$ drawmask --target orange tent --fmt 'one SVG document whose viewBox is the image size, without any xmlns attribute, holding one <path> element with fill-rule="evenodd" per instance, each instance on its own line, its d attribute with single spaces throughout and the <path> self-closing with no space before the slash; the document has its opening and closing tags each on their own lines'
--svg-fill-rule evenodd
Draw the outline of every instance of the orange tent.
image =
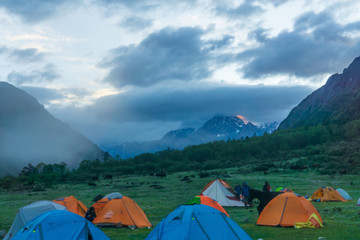
<svg viewBox="0 0 360 240">
<path fill-rule="evenodd" d="M 229 217 L 228 213 L 225 210 L 217 201 L 207 196 L 202 195 L 198 195 L 193 199 L 186 203 L 190 205 L 193 204 L 200 204 L 207 205 L 216 209 L 225 214 Z"/>
<path fill-rule="evenodd" d="M 311 215 L 314 213 L 316 214 L 322 223 L 323 221 L 320 215 L 312 204 L 302 196 L 298 196 L 293 193 L 289 192 L 284 193 L 279 195 L 274 198 L 266 205 L 264 209 L 261 213 L 257 221 L 257 225 L 279 226 L 286 227 L 294 227 L 294 223 L 302 223 L 307 222 Z"/>
<path fill-rule="evenodd" d="M 82 202 L 78 200 L 73 196 L 68 196 L 70 197 L 64 197 L 53 200 L 53 202 L 57 203 L 61 205 L 65 206 L 68 211 L 75 213 L 83 217 L 84 217 L 88 209 L 87 208 Z"/>
<path fill-rule="evenodd" d="M 336 190 L 331 187 L 321 187 L 314 192 L 311 198 L 312 201 L 319 201 L 323 202 L 332 201 L 346 201 Z"/>
<path fill-rule="evenodd" d="M 93 205 L 97 216 L 93 222 L 95 224 L 99 226 L 116 226 L 120 227 L 127 226 L 131 228 L 140 227 L 150 227 L 152 226 L 142 209 L 131 199 L 119 193 L 111 193 L 106 196 L 94 204 Z"/>
<path fill-rule="evenodd" d="M 218 181 L 228 190 L 235 195 L 236 195 L 233 189 L 229 183 L 224 180 L 218 179 L 216 179 L 210 182 L 205 186 L 201 192 L 201 194 L 210 186 L 214 183 L 213 182 L 217 180 Z"/>
</svg>

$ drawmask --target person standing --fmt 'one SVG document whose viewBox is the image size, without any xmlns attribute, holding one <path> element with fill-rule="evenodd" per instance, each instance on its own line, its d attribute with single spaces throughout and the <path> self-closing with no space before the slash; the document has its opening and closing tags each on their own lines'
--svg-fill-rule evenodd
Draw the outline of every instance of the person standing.
<svg viewBox="0 0 360 240">
<path fill-rule="evenodd" d="M 264 185 L 263 186 L 263 192 L 271 192 L 271 187 L 269 183 L 270 182 L 265 181 Z"/>
<path fill-rule="evenodd" d="M 242 190 L 241 186 L 237 183 L 235 186 L 234 190 L 237 198 L 240 199 L 240 196 L 242 192 Z"/>
<path fill-rule="evenodd" d="M 245 208 L 249 208 L 247 207 L 250 206 L 248 199 L 249 199 L 250 192 L 250 188 L 247 182 L 243 182 L 242 189 L 242 194 L 244 198 L 243 200 L 245 205 Z"/>
</svg>

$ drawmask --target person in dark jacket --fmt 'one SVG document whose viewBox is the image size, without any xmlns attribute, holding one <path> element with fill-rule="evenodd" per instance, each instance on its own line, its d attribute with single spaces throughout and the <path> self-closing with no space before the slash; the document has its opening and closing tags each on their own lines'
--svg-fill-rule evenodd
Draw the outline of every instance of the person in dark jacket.
<svg viewBox="0 0 360 240">
<path fill-rule="evenodd" d="M 96 217 L 97 217 L 95 211 L 94 207 L 90 207 L 86 213 L 85 216 L 85 218 L 91 222 L 93 222 Z"/>
<path fill-rule="evenodd" d="M 269 183 L 266 181 L 265 182 L 263 186 L 263 192 L 270 192 L 271 191 L 271 187 Z"/>
<path fill-rule="evenodd" d="M 248 200 L 249 198 L 250 192 L 250 188 L 247 182 L 243 182 L 242 189 L 242 194 L 244 198 L 244 201 L 243 199 L 246 208 L 249 208 L 247 207 L 251 205 L 250 204 Z"/>
<path fill-rule="evenodd" d="M 237 198 L 239 199 L 240 197 L 241 192 L 242 194 L 242 189 L 240 185 L 237 183 L 235 186 L 234 190 Z"/>
</svg>

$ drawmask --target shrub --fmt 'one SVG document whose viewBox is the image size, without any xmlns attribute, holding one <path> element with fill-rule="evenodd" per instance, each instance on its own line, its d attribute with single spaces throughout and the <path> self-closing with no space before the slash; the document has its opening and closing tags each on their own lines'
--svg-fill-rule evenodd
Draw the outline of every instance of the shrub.
<svg viewBox="0 0 360 240">
<path fill-rule="evenodd" d="M 209 172 L 201 171 L 203 172 L 199 172 L 198 174 L 200 178 L 205 178 L 210 176 L 210 173 Z"/>
</svg>

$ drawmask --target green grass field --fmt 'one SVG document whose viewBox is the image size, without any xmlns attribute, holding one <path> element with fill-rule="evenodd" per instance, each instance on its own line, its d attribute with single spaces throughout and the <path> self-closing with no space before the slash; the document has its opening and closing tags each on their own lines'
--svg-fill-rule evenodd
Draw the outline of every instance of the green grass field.
<svg viewBox="0 0 360 240">
<path fill-rule="evenodd" d="M 269 181 L 273 189 L 280 187 L 289 187 L 299 194 L 310 196 L 318 188 L 322 186 L 331 186 L 335 188 L 343 188 L 353 197 L 354 201 L 325 203 L 313 203 L 325 221 L 324 229 L 302 229 L 256 226 L 257 214 L 256 206 L 248 209 L 242 208 L 225 208 L 232 219 L 236 222 L 254 239 L 318 239 L 322 237 L 329 239 L 360 239 L 360 206 L 355 205 L 360 195 L 360 177 L 353 175 L 335 176 L 319 175 L 314 172 L 295 172 L 260 174 L 243 174 L 237 173 L 236 169 L 227 169 L 218 171 L 206 178 L 200 178 L 196 173 L 188 172 L 172 174 L 163 179 L 147 176 L 134 176 L 120 177 L 110 180 L 101 180 L 97 182 L 97 186 L 89 186 L 85 184 L 59 184 L 40 192 L 7 192 L 0 189 L 0 229 L 9 230 L 18 208 L 39 200 L 52 200 L 59 197 L 73 195 L 86 205 L 91 206 L 93 198 L 99 194 L 106 194 L 117 191 L 135 200 L 147 215 L 151 223 L 155 226 L 167 215 L 179 205 L 185 203 L 199 193 L 207 183 L 217 177 L 224 178 L 233 186 L 237 183 L 248 182 L 251 187 L 261 190 L 264 181 Z M 103 230 L 112 240 L 123 239 L 144 239 L 152 229 L 103 228 Z M 195 175 L 190 178 L 192 182 L 181 181 L 182 177 Z"/>
</svg>

